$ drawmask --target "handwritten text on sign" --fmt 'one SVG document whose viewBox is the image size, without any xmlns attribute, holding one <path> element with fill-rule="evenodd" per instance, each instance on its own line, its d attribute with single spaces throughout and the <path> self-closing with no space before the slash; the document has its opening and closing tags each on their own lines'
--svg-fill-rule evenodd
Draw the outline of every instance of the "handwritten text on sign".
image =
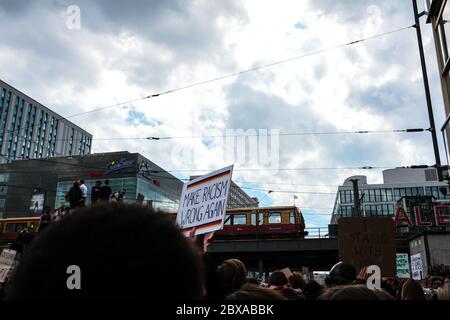
<svg viewBox="0 0 450 320">
<path fill-rule="evenodd" d="M 184 232 L 188 232 L 195 228 L 196 230 L 195 234 L 202 234 L 222 229 L 230 187 L 233 166 L 213 172 L 184 184 L 180 201 L 180 205 L 177 217 L 177 223 Z"/>
</svg>

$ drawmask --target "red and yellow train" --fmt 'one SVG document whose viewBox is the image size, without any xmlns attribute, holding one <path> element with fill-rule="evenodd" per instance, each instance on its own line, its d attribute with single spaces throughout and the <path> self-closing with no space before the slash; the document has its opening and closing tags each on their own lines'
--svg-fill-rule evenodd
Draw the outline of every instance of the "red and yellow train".
<svg viewBox="0 0 450 320">
<path fill-rule="evenodd" d="M 223 229 L 215 232 L 214 239 L 237 239 L 260 238 L 302 238 L 306 236 L 305 223 L 302 213 L 294 206 L 280 206 L 276 207 L 263 207 L 228 209 L 226 215 Z M 22 217 L 20 218 L 12 218 L 0 219 L 0 243 L 6 243 L 14 241 L 17 237 L 19 232 L 26 227 L 32 232 L 37 232 L 40 222 L 40 217 Z M 172 219 L 176 219 L 176 213 L 169 213 Z"/>
<path fill-rule="evenodd" d="M 223 229 L 214 233 L 214 239 L 236 239 L 259 238 L 302 238 L 306 236 L 305 223 L 302 213 L 294 206 L 280 206 L 276 207 L 266 207 L 244 208 L 228 209 L 226 213 L 225 221 Z M 171 216 L 175 221 L 177 213 L 170 213 Z"/>
<path fill-rule="evenodd" d="M 19 218 L 8 218 L 0 219 L 0 243 L 6 243 L 15 241 L 20 231 L 26 227 L 27 227 L 30 232 L 37 232 L 40 222 L 40 217 L 21 217 Z"/>
</svg>

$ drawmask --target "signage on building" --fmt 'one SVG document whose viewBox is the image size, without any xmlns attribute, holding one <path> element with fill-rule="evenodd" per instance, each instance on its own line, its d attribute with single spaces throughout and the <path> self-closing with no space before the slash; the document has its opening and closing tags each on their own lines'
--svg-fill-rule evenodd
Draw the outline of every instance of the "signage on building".
<svg viewBox="0 0 450 320">
<path fill-rule="evenodd" d="M 121 159 L 120 161 L 116 161 L 114 160 L 106 165 L 105 174 L 106 175 L 113 173 L 122 173 L 129 170 L 126 169 L 134 168 L 135 161 L 133 160 Z"/>
<path fill-rule="evenodd" d="M 415 280 L 422 280 L 423 278 L 423 268 L 421 255 L 420 253 L 416 253 L 418 254 L 411 255 L 411 264 L 412 278 Z"/>
<path fill-rule="evenodd" d="M 348 263 L 354 266 L 357 272 L 366 267 L 373 265 L 380 266 L 382 277 L 394 277 L 396 273 L 396 264 L 394 226 L 390 217 L 341 217 L 338 222 L 338 226 L 339 256 L 341 261 Z"/>
<path fill-rule="evenodd" d="M 434 221 L 425 221 L 422 219 L 421 208 L 416 206 L 417 207 L 412 208 L 414 213 L 414 217 L 415 218 L 411 219 L 410 215 L 406 212 L 404 208 L 400 207 L 397 208 L 396 213 L 394 217 L 394 223 L 396 227 L 400 223 L 407 224 L 409 227 L 414 225 L 423 227 L 432 226 L 433 224 L 437 226 L 450 226 L 450 214 L 445 214 L 442 212 L 450 210 L 448 205 L 436 205 L 432 207 L 434 215 L 433 214 Z"/>
<path fill-rule="evenodd" d="M 144 176 L 149 177 L 151 177 L 150 176 L 152 172 L 150 164 L 146 161 L 140 161 L 138 164 L 138 173 Z"/>
<path fill-rule="evenodd" d="M 400 278 L 410 278 L 410 270 L 409 265 L 408 254 L 406 253 L 400 253 L 396 254 L 396 261 L 397 277 Z"/>
<path fill-rule="evenodd" d="M 177 222 L 185 234 L 195 233 L 197 235 L 216 231 L 222 229 L 226 212 L 227 204 L 231 182 L 233 165 L 225 168 L 215 171 L 185 183 L 184 183 L 180 201 L 179 210 L 177 216 Z"/>
<path fill-rule="evenodd" d="M 44 205 L 45 197 L 44 193 L 36 193 L 38 194 L 33 194 L 31 200 L 30 204 L 30 208 L 29 208 L 32 212 L 36 214 L 40 214 L 43 210 Z"/>
</svg>

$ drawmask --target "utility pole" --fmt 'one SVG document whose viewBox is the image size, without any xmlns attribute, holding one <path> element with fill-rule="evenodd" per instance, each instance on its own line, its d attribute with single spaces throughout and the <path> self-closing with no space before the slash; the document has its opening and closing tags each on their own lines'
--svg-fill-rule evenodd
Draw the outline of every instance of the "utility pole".
<svg viewBox="0 0 450 320">
<path fill-rule="evenodd" d="M 359 194 L 359 190 L 358 183 L 359 179 L 351 179 L 350 181 L 352 182 L 353 186 L 353 191 L 354 205 L 354 209 L 352 213 L 352 216 L 355 217 L 361 217 L 360 202 Z"/>
<path fill-rule="evenodd" d="M 417 4 L 417 0 L 412 0 L 415 21 L 415 25 L 418 42 L 419 51 L 421 63 L 423 79 L 428 111 L 430 127 L 430 133 L 431 131 L 434 152 L 438 177 L 439 181 L 443 181 L 441 164 L 439 152 L 438 142 L 436 133 L 436 129 L 433 112 L 430 93 L 425 59 L 424 54 L 421 32 L 420 23 L 419 19 L 425 12 L 418 14 Z"/>
</svg>

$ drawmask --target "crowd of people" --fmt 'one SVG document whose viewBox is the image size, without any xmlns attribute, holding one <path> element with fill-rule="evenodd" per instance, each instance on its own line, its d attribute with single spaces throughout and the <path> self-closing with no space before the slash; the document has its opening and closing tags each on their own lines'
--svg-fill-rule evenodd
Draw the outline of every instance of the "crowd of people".
<svg viewBox="0 0 450 320">
<path fill-rule="evenodd" d="M 98 202 L 94 205 L 75 210 L 65 218 L 48 225 L 40 235 L 30 243 L 22 256 L 9 284 L 3 293 L 6 299 L 93 299 L 113 298 L 146 299 L 156 295 L 158 299 L 260 300 L 425 300 L 426 295 L 421 283 L 412 279 L 384 279 L 380 290 L 370 290 L 365 284 L 365 279 L 358 279 L 356 270 L 350 265 L 340 262 L 331 269 L 323 285 L 312 279 L 305 281 L 302 273 L 294 272 L 288 276 L 282 271 L 276 270 L 271 273 L 266 283 L 247 276 L 247 268 L 239 259 L 229 259 L 216 266 L 205 249 L 205 239 L 201 236 L 186 237 L 168 216 L 149 207 L 136 204 Z M 68 266 L 77 265 L 81 271 L 80 289 L 71 289 L 67 287 Z M 447 276 L 439 285 L 433 299 L 450 300 L 450 280 Z"/>
</svg>

